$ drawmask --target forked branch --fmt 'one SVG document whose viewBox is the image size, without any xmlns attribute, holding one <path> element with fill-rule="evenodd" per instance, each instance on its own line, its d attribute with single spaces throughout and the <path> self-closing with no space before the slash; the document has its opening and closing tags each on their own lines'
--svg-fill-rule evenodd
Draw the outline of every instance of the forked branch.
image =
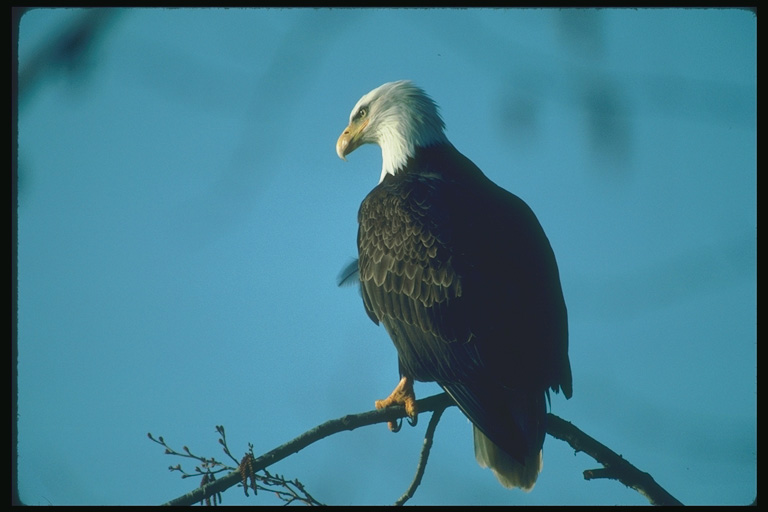
<svg viewBox="0 0 768 512">
<path fill-rule="evenodd" d="M 639 492 L 655 505 L 682 505 L 679 501 L 656 483 L 650 475 L 637 469 L 625 459 L 583 432 L 572 424 L 550 413 L 548 417 L 548 434 L 566 442 L 577 452 L 583 452 L 595 459 L 603 468 L 584 471 L 584 479 L 608 478 L 617 480 Z M 406 416 L 404 407 L 396 406 L 383 409 L 348 415 L 320 424 L 286 443 L 256 458 L 251 458 L 248 462 L 249 473 L 261 471 L 319 440 L 337 433 L 375 424 L 399 420 Z M 428 456 L 437 422 L 445 409 L 456 403 L 445 393 L 418 400 L 417 405 L 419 412 L 434 412 L 428 427 L 422 451 L 414 480 L 396 504 L 401 504 L 412 497 L 421 480 Z M 191 505 L 211 498 L 245 480 L 239 468 L 165 504 L 170 505 Z"/>
</svg>

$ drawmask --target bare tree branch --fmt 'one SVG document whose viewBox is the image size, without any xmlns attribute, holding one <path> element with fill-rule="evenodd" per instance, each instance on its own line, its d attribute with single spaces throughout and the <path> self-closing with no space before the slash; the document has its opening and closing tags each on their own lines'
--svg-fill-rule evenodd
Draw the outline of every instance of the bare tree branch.
<svg viewBox="0 0 768 512">
<path fill-rule="evenodd" d="M 397 420 L 406 416 L 404 408 L 398 406 L 384 409 L 349 415 L 336 419 L 328 421 L 302 434 L 288 442 L 255 459 L 252 463 L 253 471 L 259 471 L 270 466 L 321 439 L 340 432 L 353 430 L 360 427 Z M 242 481 L 242 477 L 239 471 L 233 471 L 227 475 L 166 503 L 163 505 L 178 506 L 191 505 L 202 501 L 216 493 L 220 493 Z M 454 404 L 451 398 L 445 393 L 418 400 L 417 404 L 420 411 L 424 412 L 433 411 L 439 408 L 443 409 Z"/>
<path fill-rule="evenodd" d="M 639 492 L 655 505 L 683 505 L 657 483 L 650 475 L 637 469 L 625 459 L 591 437 L 570 423 L 550 413 L 548 418 L 547 434 L 566 442 L 577 451 L 586 452 L 604 467 L 583 472 L 585 479 L 608 478 L 617 480 Z M 254 472 L 260 471 L 293 454 L 319 440 L 337 433 L 375 424 L 396 421 L 406 416 L 404 408 L 399 406 L 348 415 L 319 425 L 278 447 L 249 462 L 249 471 Z M 408 489 L 395 504 L 402 504 L 412 497 L 422 478 L 431 447 L 436 426 L 444 410 L 456 403 L 445 392 L 417 401 L 418 411 L 434 413 L 428 426 L 415 477 Z M 205 500 L 243 481 L 241 470 L 235 470 L 220 478 L 212 481 L 186 494 L 164 504 L 166 505 L 191 505 Z"/>
<path fill-rule="evenodd" d="M 577 451 L 585 452 L 605 467 L 602 468 L 584 471 L 584 478 L 588 480 L 600 478 L 608 478 L 617 480 L 629 487 L 634 489 L 647 498 L 652 505 L 683 505 L 658 484 L 654 480 L 651 475 L 636 468 L 620 455 L 611 450 L 570 423 L 550 413 L 548 415 L 547 434 L 566 442 Z"/>
<path fill-rule="evenodd" d="M 395 502 L 395 506 L 401 506 L 414 495 L 416 490 L 420 484 L 425 470 L 432 444 L 436 427 L 445 409 L 452 404 L 448 403 L 444 407 L 436 408 L 432 415 L 426 431 L 423 446 L 420 455 L 415 476 L 407 491 Z"/>
</svg>

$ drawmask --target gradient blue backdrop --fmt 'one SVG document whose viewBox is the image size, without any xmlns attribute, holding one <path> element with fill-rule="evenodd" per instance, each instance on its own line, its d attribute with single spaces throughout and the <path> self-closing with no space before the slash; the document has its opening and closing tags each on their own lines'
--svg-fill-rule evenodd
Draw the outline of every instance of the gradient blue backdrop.
<svg viewBox="0 0 768 512">
<path fill-rule="evenodd" d="M 354 288 L 337 288 L 336 274 L 355 255 L 357 205 L 380 177 L 380 152 L 374 146 L 357 150 L 345 164 L 335 155 L 335 142 L 359 96 L 386 81 L 411 78 L 439 102 L 451 141 L 497 182 L 525 199 L 539 216 L 557 253 L 570 319 L 574 398 L 553 397 L 552 410 L 620 453 L 686 504 L 747 504 L 756 497 L 756 16 L 747 10 L 621 10 L 137 9 L 105 11 L 103 28 L 80 63 L 60 67 L 40 66 L 54 39 L 89 14 L 86 10 L 31 10 L 20 21 L 19 72 L 43 71 L 20 89 L 18 155 L 18 477 L 20 497 L 27 504 L 157 504 L 179 496 L 199 484 L 166 470 L 178 462 L 145 437 L 148 431 L 197 453 L 222 457 L 213 426 L 224 424 L 234 453 L 267 451 L 325 420 L 368 409 L 398 381 L 395 351 L 384 330 L 371 323 Z M 473 460 L 471 426 L 455 407 L 445 414 L 437 430 L 434 451 L 414 504 L 644 504 L 646 499 L 615 481 L 584 481 L 582 471 L 599 465 L 557 439 L 546 439 L 543 473 L 532 493 L 505 490 Z M 413 476 L 427 418 L 393 435 L 382 424 L 325 439 L 270 469 L 303 482 L 316 499 L 329 504 L 390 504 L 402 494 Z M 271 495 L 245 498 L 239 488 L 224 493 L 224 504 L 277 504 Z M 423 397 L 440 391 L 435 384 L 419 384 L 416 393 Z"/>
</svg>

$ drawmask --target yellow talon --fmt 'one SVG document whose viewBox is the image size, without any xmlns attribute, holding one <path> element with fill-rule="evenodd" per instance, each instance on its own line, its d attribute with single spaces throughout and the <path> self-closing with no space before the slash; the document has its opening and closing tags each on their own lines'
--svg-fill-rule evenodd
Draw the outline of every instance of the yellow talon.
<svg viewBox="0 0 768 512">
<path fill-rule="evenodd" d="M 409 418 L 409 422 L 412 426 L 417 424 L 418 410 L 415 395 L 413 388 L 413 381 L 410 377 L 404 376 L 401 380 L 391 394 L 386 399 L 374 401 L 376 409 L 381 409 L 395 405 L 403 405 Z M 400 428 L 399 422 L 390 421 L 388 424 L 390 431 L 397 432 Z"/>
</svg>

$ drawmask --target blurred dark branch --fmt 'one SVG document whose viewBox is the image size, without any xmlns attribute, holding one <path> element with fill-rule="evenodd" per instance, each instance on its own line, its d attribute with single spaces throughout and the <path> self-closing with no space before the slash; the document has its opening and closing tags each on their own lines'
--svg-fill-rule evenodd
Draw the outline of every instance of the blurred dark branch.
<svg viewBox="0 0 768 512">
<path fill-rule="evenodd" d="M 24 61 L 24 65 L 18 69 L 18 102 L 24 101 L 35 88 L 47 77 L 57 72 L 63 71 L 72 77 L 82 74 L 87 70 L 91 61 L 91 56 L 97 47 L 101 36 L 105 33 L 109 23 L 117 13 L 122 12 L 118 9 L 92 8 L 83 10 L 82 14 L 56 34 L 52 35 Z M 15 11 L 19 21 L 23 15 L 28 14 L 29 9 Z"/>
<path fill-rule="evenodd" d="M 683 505 L 657 483 L 650 475 L 637 469 L 622 457 L 583 432 L 572 424 L 550 413 L 548 417 L 548 434 L 569 444 L 577 451 L 585 452 L 601 464 L 604 468 L 584 471 L 584 479 L 608 478 L 617 480 L 639 492 L 655 505 Z M 295 453 L 317 441 L 343 431 L 349 431 L 365 426 L 399 420 L 406 416 L 404 408 L 397 406 L 384 409 L 348 415 L 321 424 L 263 455 L 248 461 L 249 474 L 260 471 Z M 456 404 L 445 392 L 417 401 L 418 411 L 423 412 L 434 412 L 425 436 L 424 445 L 415 477 L 405 494 L 396 503 L 402 504 L 413 495 L 421 480 L 432 443 L 435 428 L 444 410 Z M 241 470 L 237 469 L 222 477 L 164 504 L 167 505 L 192 505 L 210 498 L 243 481 Z"/>
</svg>

